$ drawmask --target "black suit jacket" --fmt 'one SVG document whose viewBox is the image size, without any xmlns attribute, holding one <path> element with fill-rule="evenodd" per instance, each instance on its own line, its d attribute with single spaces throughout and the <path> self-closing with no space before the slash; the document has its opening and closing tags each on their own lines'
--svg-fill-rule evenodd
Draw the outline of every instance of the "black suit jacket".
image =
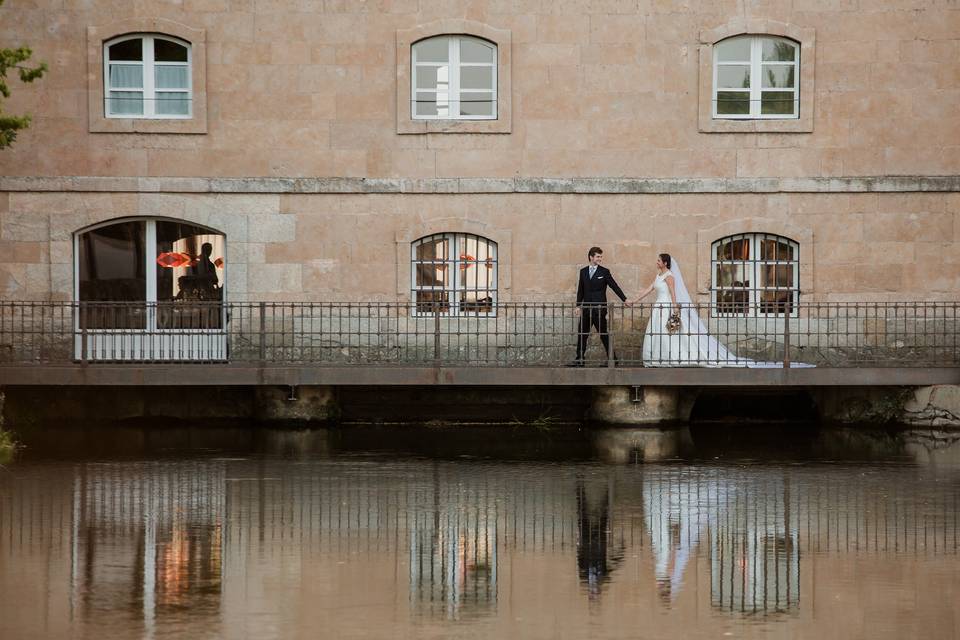
<svg viewBox="0 0 960 640">
<path fill-rule="evenodd" d="M 626 296 L 614 279 L 610 270 L 602 266 L 598 266 L 593 278 L 589 278 L 589 266 L 580 269 L 577 296 L 577 307 L 586 304 L 607 304 L 607 287 L 609 286 L 622 301 L 626 302 Z"/>
</svg>

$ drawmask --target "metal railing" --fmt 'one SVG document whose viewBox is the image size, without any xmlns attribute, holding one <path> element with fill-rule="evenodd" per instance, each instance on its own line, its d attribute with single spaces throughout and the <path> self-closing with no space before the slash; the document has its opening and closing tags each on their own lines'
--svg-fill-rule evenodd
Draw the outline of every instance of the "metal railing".
<svg viewBox="0 0 960 640">
<path fill-rule="evenodd" d="M 494 315 L 447 316 L 440 312 L 426 313 L 409 303 L 347 302 L 128 303 L 28 302 L 0 302 L 0 363 L 219 362 L 266 364 L 539 367 L 574 365 L 581 320 L 573 303 L 522 302 L 497 304 Z M 651 305 L 606 305 L 593 312 L 604 317 L 611 349 L 605 353 L 595 325 L 591 328 L 583 361 L 584 366 L 798 366 L 802 364 L 835 367 L 947 367 L 960 365 L 960 302 L 831 302 L 793 304 L 785 313 L 755 317 L 721 315 L 707 304 L 690 306 L 703 322 L 703 330 L 688 321 L 673 335 L 662 326 L 663 311 Z M 726 347 L 719 350 L 709 346 L 708 335 Z M 653 312 L 659 320 L 648 328 Z"/>
</svg>

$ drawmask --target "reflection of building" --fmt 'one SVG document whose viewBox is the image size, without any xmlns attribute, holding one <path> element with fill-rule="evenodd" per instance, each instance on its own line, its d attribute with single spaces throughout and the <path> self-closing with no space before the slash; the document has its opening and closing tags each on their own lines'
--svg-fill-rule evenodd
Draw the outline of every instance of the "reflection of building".
<svg viewBox="0 0 960 640">
<path fill-rule="evenodd" d="M 771 478 L 771 482 L 752 484 L 732 494 L 716 494 L 716 519 L 712 521 L 710 536 L 711 604 L 721 609 L 746 613 L 766 613 L 783 612 L 798 607 L 800 599 L 800 549 L 796 515 L 797 504 L 790 500 L 789 483 Z"/>
<path fill-rule="evenodd" d="M 73 491 L 78 517 L 75 523 L 76 545 L 74 588 L 82 616 L 99 617 L 106 609 L 124 617 L 131 607 L 139 608 L 145 632 L 149 632 L 168 615 L 176 616 L 181 609 L 188 608 L 198 616 L 215 613 L 221 589 L 223 469 L 218 465 L 197 465 L 186 463 L 165 462 L 140 465 L 137 474 L 129 476 L 114 465 L 89 465 L 75 476 Z"/>
<path fill-rule="evenodd" d="M 417 493 L 417 508 L 410 521 L 409 542 L 410 592 L 411 604 L 417 612 L 453 619 L 466 615 L 496 611 L 497 600 L 497 517 L 494 496 L 481 487 L 459 487 L 435 482 L 431 488 Z"/>
<path fill-rule="evenodd" d="M 584 609 L 584 592 L 601 595 L 588 603 L 592 624 L 649 624 L 651 637 L 687 615 L 712 622 L 728 617 L 809 619 L 819 591 L 833 592 L 854 557 L 867 576 L 933 576 L 918 592 L 948 599 L 957 552 L 957 484 L 954 478 L 890 465 L 867 474 L 842 468 L 785 468 L 678 465 L 585 466 L 299 458 L 295 459 L 263 459 L 26 465 L 0 475 L 0 638 L 23 638 L 22 628 L 50 620 L 50 637 L 169 637 L 185 619 L 219 637 L 261 637 L 264 620 L 294 638 L 296 628 L 322 629 L 324 637 L 348 637 L 369 619 L 401 637 L 415 637 L 414 628 L 480 618 L 499 632 L 533 610 L 547 611 L 559 626 L 577 621 Z M 879 598 L 867 580 L 841 585 L 856 601 L 858 616 Z"/>
</svg>

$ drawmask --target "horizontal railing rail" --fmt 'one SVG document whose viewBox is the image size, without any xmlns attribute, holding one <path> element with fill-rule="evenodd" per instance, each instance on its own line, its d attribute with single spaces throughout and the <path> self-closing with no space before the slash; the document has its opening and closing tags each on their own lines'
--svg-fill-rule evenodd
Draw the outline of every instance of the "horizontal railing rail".
<svg viewBox="0 0 960 640">
<path fill-rule="evenodd" d="M 882 367 L 951 367 L 960 365 L 960 302 L 876 302 L 772 303 L 766 314 L 748 317 L 728 307 L 707 304 L 685 305 L 679 310 L 680 326 L 671 334 L 665 321 L 676 309 L 645 305 L 608 304 L 579 309 L 572 303 L 532 302 L 499 303 L 489 312 L 455 316 L 445 315 L 446 309 L 409 303 L 353 302 L 163 302 L 0 302 L 0 363 L 234 363 L 336 365 L 476 366 L 499 367 L 613 366 Z M 576 358 L 579 339 L 587 339 L 582 359 Z M 597 334 L 604 330 L 610 349 L 605 350 Z"/>
</svg>

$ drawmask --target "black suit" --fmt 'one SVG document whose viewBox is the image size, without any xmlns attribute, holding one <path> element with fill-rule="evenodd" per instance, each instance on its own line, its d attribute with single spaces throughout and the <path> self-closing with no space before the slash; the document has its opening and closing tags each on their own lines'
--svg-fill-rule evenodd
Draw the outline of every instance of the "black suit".
<svg viewBox="0 0 960 640">
<path fill-rule="evenodd" d="M 610 270 L 598 265 L 592 279 L 589 274 L 589 266 L 580 269 L 577 296 L 577 305 L 581 310 L 581 316 L 579 325 L 576 362 L 582 362 L 592 324 L 597 329 L 607 355 L 610 355 L 607 325 L 607 287 L 611 288 L 622 301 L 626 302 L 626 296 L 614 279 Z"/>
</svg>

